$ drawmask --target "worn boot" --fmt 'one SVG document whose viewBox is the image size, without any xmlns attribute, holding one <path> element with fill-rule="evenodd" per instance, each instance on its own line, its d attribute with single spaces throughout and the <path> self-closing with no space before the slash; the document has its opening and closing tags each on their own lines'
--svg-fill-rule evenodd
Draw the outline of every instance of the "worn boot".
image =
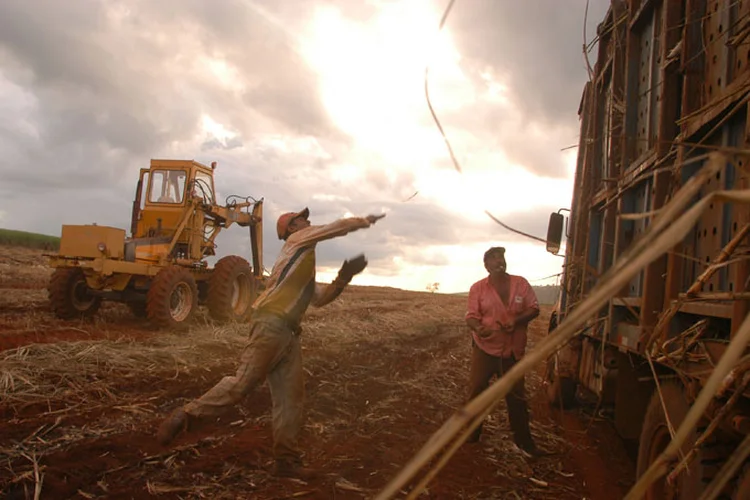
<svg viewBox="0 0 750 500">
<path fill-rule="evenodd" d="M 273 471 L 273 475 L 277 477 L 296 478 L 296 479 L 307 480 L 314 479 L 318 475 L 317 471 L 302 466 L 301 462 L 297 460 L 285 459 L 276 459 L 275 465 Z"/>
<path fill-rule="evenodd" d="M 160 444 L 164 446 L 168 445 L 180 433 L 187 430 L 189 421 L 189 415 L 185 412 L 183 408 L 178 408 L 171 413 L 161 424 L 157 433 L 157 439 Z"/>
</svg>

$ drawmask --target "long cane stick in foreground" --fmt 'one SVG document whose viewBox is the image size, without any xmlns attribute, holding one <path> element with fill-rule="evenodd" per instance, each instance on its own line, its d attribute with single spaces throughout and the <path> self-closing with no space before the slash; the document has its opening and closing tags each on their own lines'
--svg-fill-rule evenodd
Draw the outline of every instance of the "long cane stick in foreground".
<svg viewBox="0 0 750 500">
<path fill-rule="evenodd" d="M 570 313 L 555 331 L 544 339 L 506 374 L 455 414 L 431 437 L 419 452 L 381 492 L 375 500 L 391 499 L 397 493 L 468 424 L 472 430 L 481 422 L 480 415 L 486 415 L 493 410 L 510 390 L 535 364 L 544 360 L 576 334 L 585 321 L 599 309 L 642 269 L 672 247 L 675 241 L 683 239 L 693 226 L 710 201 L 720 194 L 733 201 L 750 203 L 750 191 L 716 193 L 696 204 L 675 221 L 690 203 L 704 182 L 724 165 L 725 159 L 721 154 L 712 154 L 709 162 L 700 172 L 688 181 L 669 204 L 664 207 L 649 229 L 615 264 L 580 305 Z M 448 462 L 445 458 L 438 463 L 437 471 Z M 451 456 L 458 447 L 454 446 L 446 455 Z M 468 433 L 464 431 L 463 440 Z M 435 475 L 431 470 L 430 477 Z"/>
</svg>

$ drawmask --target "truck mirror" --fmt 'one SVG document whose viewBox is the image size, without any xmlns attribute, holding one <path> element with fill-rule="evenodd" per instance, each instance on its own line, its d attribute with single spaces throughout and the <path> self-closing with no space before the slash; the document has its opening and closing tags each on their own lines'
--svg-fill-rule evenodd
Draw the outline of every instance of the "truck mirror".
<svg viewBox="0 0 750 500">
<path fill-rule="evenodd" d="M 551 253 L 556 255 L 560 249 L 563 229 L 564 221 L 564 216 L 559 213 L 551 213 L 549 220 L 547 235 L 546 250 Z"/>
</svg>

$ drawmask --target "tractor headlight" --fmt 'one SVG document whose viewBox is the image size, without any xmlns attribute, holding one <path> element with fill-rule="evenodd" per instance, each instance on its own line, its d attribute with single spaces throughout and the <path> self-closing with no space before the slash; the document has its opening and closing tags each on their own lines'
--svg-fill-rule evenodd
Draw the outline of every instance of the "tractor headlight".
<svg viewBox="0 0 750 500">
<path fill-rule="evenodd" d="M 97 247 L 100 252 L 105 252 L 106 248 L 106 247 L 105 243 L 101 242 L 99 243 L 98 243 Z"/>
</svg>

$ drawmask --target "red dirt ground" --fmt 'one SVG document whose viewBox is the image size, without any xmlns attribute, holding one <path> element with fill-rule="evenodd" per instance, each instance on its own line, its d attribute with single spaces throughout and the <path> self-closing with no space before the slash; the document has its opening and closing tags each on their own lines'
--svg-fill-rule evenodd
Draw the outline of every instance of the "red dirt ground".
<svg viewBox="0 0 750 500">
<path fill-rule="evenodd" d="M 468 335 L 461 325 L 465 297 L 365 287 L 350 287 L 335 305 L 310 313 L 303 336 L 308 414 L 302 440 L 306 461 L 320 471 L 321 477 L 308 483 L 271 477 L 270 399 L 266 385 L 259 388 L 241 405 L 219 420 L 202 423 L 167 449 L 156 444 L 152 436 L 161 419 L 175 406 L 201 394 L 236 366 L 237 346 L 217 344 L 204 354 L 216 362 L 174 375 L 106 373 L 97 381 L 106 381 L 110 395 L 73 400 L 39 399 L 26 403 L 0 399 L 0 486 L 4 498 L 34 498 L 34 486 L 41 486 L 41 498 L 282 498 L 325 499 L 372 498 L 401 469 L 463 402 L 468 365 Z M 597 417 L 591 422 L 592 404 L 563 414 L 548 407 L 539 383 L 543 368 L 527 378 L 533 428 L 538 444 L 553 454 L 530 462 L 511 450 L 504 403 L 492 414 L 480 443 L 462 447 L 419 498 L 440 499 L 518 498 L 541 499 L 620 499 L 633 483 L 634 467 L 610 421 Z M 44 285 L 49 274 L 39 253 L 0 247 L 0 379 L 3 383 L 3 357 L 23 345 L 69 341 L 103 342 L 126 339 L 146 346 L 161 334 L 117 305 L 105 307 L 96 319 L 88 322 L 56 320 L 46 309 Z M 548 307 L 532 325 L 530 346 L 544 334 L 549 311 Z"/>
</svg>

